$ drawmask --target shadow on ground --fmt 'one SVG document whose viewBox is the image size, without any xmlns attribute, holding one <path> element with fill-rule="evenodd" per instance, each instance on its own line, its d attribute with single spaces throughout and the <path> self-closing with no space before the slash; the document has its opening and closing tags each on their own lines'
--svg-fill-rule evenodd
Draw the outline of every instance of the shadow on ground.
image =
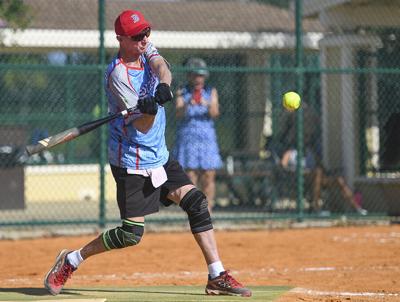
<svg viewBox="0 0 400 302">
<path fill-rule="evenodd" d="M 29 296 L 48 296 L 50 295 L 48 291 L 44 288 L 0 288 L 0 293 L 14 293 L 21 294 Z M 63 291 L 63 294 L 76 295 L 80 295 L 79 293 L 73 292 Z"/>
</svg>

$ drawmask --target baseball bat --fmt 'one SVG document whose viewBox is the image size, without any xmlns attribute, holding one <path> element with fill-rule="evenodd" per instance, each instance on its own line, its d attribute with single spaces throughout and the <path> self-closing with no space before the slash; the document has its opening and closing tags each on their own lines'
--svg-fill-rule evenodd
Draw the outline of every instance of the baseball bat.
<svg viewBox="0 0 400 302">
<path fill-rule="evenodd" d="M 131 113 L 136 108 L 130 108 L 114 114 L 103 118 L 88 122 L 76 127 L 74 127 L 43 139 L 34 144 L 26 146 L 25 151 L 29 156 L 40 152 L 55 146 L 59 144 L 67 142 L 76 138 L 95 129 L 108 122 L 120 117 L 124 117 Z"/>
</svg>

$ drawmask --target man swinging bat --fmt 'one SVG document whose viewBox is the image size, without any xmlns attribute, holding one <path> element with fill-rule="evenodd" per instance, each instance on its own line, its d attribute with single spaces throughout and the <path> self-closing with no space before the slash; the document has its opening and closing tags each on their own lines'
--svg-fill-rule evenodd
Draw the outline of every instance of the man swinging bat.
<svg viewBox="0 0 400 302">
<path fill-rule="evenodd" d="M 187 214 L 192 233 L 202 252 L 208 267 L 209 274 L 205 292 L 210 295 L 235 295 L 249 297 L 253 293 L 233 278 L 229 272 L 225 270 L 219 256 L 211 219 L 205 195 L 193 185 L 178 162 L 170 158 L 165 141 L 166 116 L 163 105 L 173 100 L 170 88 L 172 77 L 167 64 L 149 40 L 151 25 L 139 11 L 128 10 L 121 13 L 115 21 L 115 33 L 120 46 L 118 55 L 113 59 L 106 72 L 105 86 L 110 114 L 116 114 L 128 108 L 136 108 L 126 115 L 117 117 L 109 122 L 109 132 L 108 157 L 117 188 L 117 198 L 122 225 L 106 231 L 80 249 L 74 251 L 62 250 L 56 258 L 56 262 L 45 276 L 44 285 L 52 295 L 56 295 L 60 293 L 67 280 L 83 261 L 92 256 L 111 250 L 135 246 L 141 242 L 144 232 L 145 216 L 159 211 L 159 201 L 166 205 L 174 203 L 180 206 Z"/>
</svg>

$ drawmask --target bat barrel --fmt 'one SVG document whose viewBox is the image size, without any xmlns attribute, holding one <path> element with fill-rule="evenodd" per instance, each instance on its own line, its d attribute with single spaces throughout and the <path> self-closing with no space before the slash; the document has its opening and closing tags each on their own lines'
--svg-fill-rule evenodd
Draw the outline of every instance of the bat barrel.
<svg viewBox="0 0 400 302">
<path fill-rule="evenodd" d="M 125 116 L 134 110 L 134 108 L 130 108 L 123 111 L 94 121 L 88 122 L 77 127 L 72 128 L 44 139 L 40 141 L 36 144 L 26 146 L 25 150 L 29 156 L 43 151 L 57 145 L 71 140 L 77 137 L 93 130 L 110 121 L 115 119 L 119 117 Z"/>
<path fill-rule="evenodd" d="M 80 135 L 80 132 L 78 128 L 72 128 L 62 132 L 41 140 L 38 143 L 31 145 L 26 146 L 26 150 L 29 155 L 35 154 L 43 151 L 50 148 L 62 143 L 69 141 L 75 138 Z"/>
</svg>

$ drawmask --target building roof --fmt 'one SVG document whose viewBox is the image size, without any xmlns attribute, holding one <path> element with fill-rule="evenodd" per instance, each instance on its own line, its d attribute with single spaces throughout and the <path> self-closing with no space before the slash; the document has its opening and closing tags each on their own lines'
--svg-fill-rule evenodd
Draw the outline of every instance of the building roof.
<svg viewBox="0 0 400 302">
<path fill-rule="evenodd" d="M 384 27 L 395 28 L 400 26 L 400 21 L 399 17 L 400 11 L 400 0 L 304 0 L 303 11 L 303 15 L 309 17 L 317 17 L 324 28 L 328 31 L 339 32 L 355 30 L 362 28 L 380 28 Z"/>
<path fill-rule="evenodd" d="M 106 29 L 112 30 L 115 18 L 124 9 L 139 9 L 153 25 L 154 30 L 165 31 L 218 32 L 222 31 L 241 32 L 294 32 L 294 12 L 271 5 L 261 4 L 254 1 L 232 0 L 201 1 L 197 0 L 144 0 L 140 1 L 116 0 L 106 0 Z M 37 29 L 94 30 L 98 28 L 98 0 L 23 0 L 30 7 L 33 14 L 33 21 L 29 27 Z M 322 28 L 318 20 L 305 20 L 303 24 L 305 31 L 316 32 L 321 32 Z"/>
<path fill-rule="evenodd" d="M 391 8 L 398 7 L 400 3 L 398 0 L 338 0 L 303 0 L 303 16 L 314 16 L 324 11 L 340 6 L 344 6 L 351 10 L 356 10 L 360 8 L 368 6 L 374 8 L 387 6 L 385 7 Z"/>
<path fill-rule="evenodd" d="M 351 0 L 304 0 L 303 3 L 303 15 L 308 16 L 315 16 L 325 10 L 338 5 L 346 3 L 351 2 Z"/>
<path fill-rule="evenodd" d="M 182 49 L 293 49 L 296 44 L 294 29 L 295 18 L 292 11 L 251 1 L 241 0 L 221 0 L 211 1 L 189 0 L 139 0 L 135 1 L 121 0 L 106 0 L 104 43 L 106 48 L 117 48 L 118 44 L 115 38 L 114 21 L 117 15 L 125 9 L 139 9 L 153 25 L 151 39 L 158 48 Z M 7 28 L 1 29 L 2 43 L 7 49 L 37 48 L 62 49 L 95 48 L 99 47 L 98 14 L 98 0 L 23 0 L 30 8 L 33 18 L 28 28 L 22 31 L 15 31 Z M 322 28 L 318 20 L 304 20 L 303 27 L 306 32 L 304 36 L 304 47 L 312 49 L 318 49 L 318 42 L 323 36 Z"/>
</svg>

